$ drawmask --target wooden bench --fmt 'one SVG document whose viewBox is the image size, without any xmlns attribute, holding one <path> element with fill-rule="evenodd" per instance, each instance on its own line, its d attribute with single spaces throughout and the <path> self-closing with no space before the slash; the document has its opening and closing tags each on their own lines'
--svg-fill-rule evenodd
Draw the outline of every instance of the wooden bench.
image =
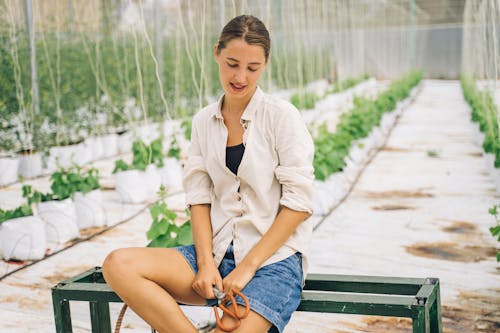
<svg viewBox="0 0 500 333">
<path fill-rule="evenodd" d="M 406 317 L 412 319 L 414 333 L 442 333 L 439 280 L 435 278 L 409 278 L 319 274 L 308 274 L 300 305 L 297 311 L 385 316 L 398 317 Z M 89 301 L 92 333 L 111 333 L 111 326 L 109 308 L 109 302 L 123 302 L 108 286 L 105 281 L 100 267 L 96 267 L 72 278 L 66 279 L 52 288 L 52 295 L 55 323 L 57 333 L 72 333 L 70 306 L 70 301 Z"/>
</svg>

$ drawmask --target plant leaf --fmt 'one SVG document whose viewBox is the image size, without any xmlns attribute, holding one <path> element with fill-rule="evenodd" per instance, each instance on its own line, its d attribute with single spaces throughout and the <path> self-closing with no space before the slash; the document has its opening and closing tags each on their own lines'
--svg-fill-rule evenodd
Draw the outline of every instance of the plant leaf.
<svg viewBox="0 0 500 333">
<path fill-rule="evenodd" d="M 150 228 L 147 232 L 147 239 L 152 240 L 156 239 L 162 235 L 166 234 L 168 230 L 169 224 L 163 220 L 159 222 L 153 222 Z"/>
<path fill-rule="evenodd" d="M 179 245 L 188 245 L 193 244 L 192 232 L 191 227 L 190 221 L 187 221 L 179 228 L 177 240 Z"/>
</svg>

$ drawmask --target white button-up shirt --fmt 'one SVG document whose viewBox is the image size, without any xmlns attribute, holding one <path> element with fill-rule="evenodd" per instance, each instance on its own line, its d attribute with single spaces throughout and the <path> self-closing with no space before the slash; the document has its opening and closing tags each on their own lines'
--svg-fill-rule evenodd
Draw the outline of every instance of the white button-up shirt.
<svg viewBox="0 0 500 333">
<path fill-rule="evenodd" d="M 243 141 L 245 151 L 236 175 L 226 167 L 226 148 L 228 133 L 221 112 L 223 96 L 218 101 L 202 109 L 193 117 L 190 149 L 184 171 L 183 183 L 186 194 L 187 205 L 211 204 L 210 215 L 213 233 L 213 251 L 215 263 L 219 265 L 229 244 L 232 240 L 236 265 L 240 262 L 274 222 L 281 205 L 297 211 L 303 211 L 312 214 L 313 180 L 313 163 L 314 147 L 312 139 L 298 110 L 288 102 L 264 93 L 258 86 L 241 117 L 241 123 L 244 129 Z M 307 220 L 298 226 L 296 230 L 280 249 L 264 262 L 262 266 L 282 260 L 298 251 L 302 253 L 304 276 L 307 270 L 307 259 L 312 231 L 312 224 Z"/>
</svg>

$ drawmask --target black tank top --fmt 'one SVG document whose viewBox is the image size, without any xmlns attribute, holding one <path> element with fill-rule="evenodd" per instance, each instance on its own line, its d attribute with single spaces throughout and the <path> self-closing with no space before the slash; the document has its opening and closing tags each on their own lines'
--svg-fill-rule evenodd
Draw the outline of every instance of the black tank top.
<svg viewBox="0 0 500 333">
<path fill-rule="evenodd" d="M 244 153 L 245 148 L 242 142 L 241 144 L 234 146 L 227 146 L 226 149 L 226 166 L 236 175 Z"/>
</svg>

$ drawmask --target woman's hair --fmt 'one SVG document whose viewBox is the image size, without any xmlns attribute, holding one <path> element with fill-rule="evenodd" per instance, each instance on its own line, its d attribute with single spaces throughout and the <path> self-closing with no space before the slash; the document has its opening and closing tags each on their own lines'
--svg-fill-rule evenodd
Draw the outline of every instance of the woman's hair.
<svg viewBox="0 0 500 333">
<path fill-rule="evenodd" d="M 229 42 L 234 39 L 241 39 L 250 45 L 259 45 L 264 49 L 266 63 L 269 56 L 271 44 L 269 33 L 262 21 L 251 15 L 240 15 L 229 21 L 223 29 L 219 38 L 217 46 L 217 52 L 220 53 L 222 49 L 224 49 Z"/>
</svg>

